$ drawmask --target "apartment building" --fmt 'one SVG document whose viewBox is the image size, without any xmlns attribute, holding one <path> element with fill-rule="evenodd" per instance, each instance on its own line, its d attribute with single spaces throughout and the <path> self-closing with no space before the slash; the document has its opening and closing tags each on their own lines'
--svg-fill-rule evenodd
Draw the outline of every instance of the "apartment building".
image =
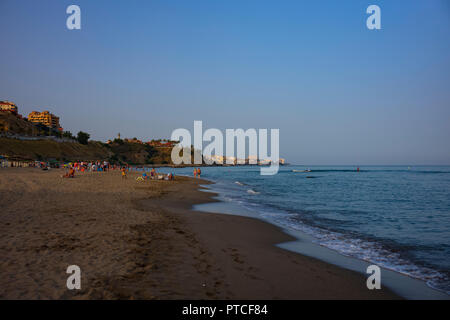
<svg viewBox="0 0 450 320">
<path fill-rule="evenodd" d="M 60 129 L 59 117 L 56 116 L 48 111 L 39 112 L 35 111 L 32 111 L 28 116 L 28 121 L 33 123 L 36 124 L 42 124 L 48 127 L 56 129 Z"/>
</svg>

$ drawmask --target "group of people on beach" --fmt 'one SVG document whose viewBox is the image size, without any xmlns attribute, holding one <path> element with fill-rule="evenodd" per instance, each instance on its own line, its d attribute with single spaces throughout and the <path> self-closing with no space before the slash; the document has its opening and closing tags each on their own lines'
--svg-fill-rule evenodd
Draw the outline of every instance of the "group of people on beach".
<svg viewBox="0 0 450 320">
<path fill-rule="evenodd" d="M 113 165 L 106 161 L 93 161 L 89 162 L 85 161 L 78 161 L 76 162 L 72 162 L 62 165 L 66 169 L 66 173 L 61 177 L 66 178 L 74 178 L 76 172 L 107 172 L 111 170 L 122 170 L 122 177 L 126 177 L 125 171 L 128 170 L 128 167 L 124 167 L 117 165 Z"/>
<path fill-rule="evenodd" d="M 201 177 L 201 169 L 199 168 L 194 168 L 194 169 L 193 173 L 194 177 L 199 178 Z"/>
<path fill-rule="evenodd" d="M 77 171 L 84 172 L 86 171 L 91 172 L 106 172 L 110 170 L 117 169 L 117 166 L 113 165 L 106 161 L 98 161 L 90 162 L 78 161 L 80 162 L 69 163 L 63 166 L 66 168 L 72 168 Z"/>
<path fill-rule="evenodd" d="M 166 175 L 157 174 L 156 170 L 153 167 L 150 172 L 150 176 L 149 177 L 145 171 L 144 171 L 141 178 L 143 180 L 149 180 L 147 179 L 156 180 L 166 180 L 170 181 L 174 180 L 174 176 L 173 173 L 169 173 Z"/>
<path fill-rule="evenodd" d="M 68 169 L 65 174 L 60 177 L 65 178 L 74 178 L 76 171 L 85 172 L 107 172 L 110 170 L 120 170 L 122 179 L 127 179 L 127 174 L 133 170 L 137 171 L 139 168 L 134 167 L 134 168 L 128 165 L 122 166 L 116 165 L 112 165 L 106 161 L 87 162 L 79 161 L 80 162 L 69 163 L 64 165 L 64 168 Z M 158 174 L 154 168 L 152 168 L 148 175 L 145 169 L 141 176 L 136 179 L 142 181 L 150 179 L 153 180 L 165 180 L 170 181 L 174 180 L 174 173 L 162 174 Z M 194 171 L 194 176 L 200 178 L 201 172 L 200 168 L 196 168 Z"/>
</svg>

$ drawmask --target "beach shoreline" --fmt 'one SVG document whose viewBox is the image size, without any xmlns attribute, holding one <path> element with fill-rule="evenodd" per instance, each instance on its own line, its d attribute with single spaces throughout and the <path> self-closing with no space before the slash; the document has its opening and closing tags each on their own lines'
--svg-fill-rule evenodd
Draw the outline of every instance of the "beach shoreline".
<svg viewBox="0 0 450 320">
<path fill-rule="evenodd" d="M 119 172 L 77 174 L 75 179 L 60 179 L 62 170 L 53 169 L 48 172 L 29 168 L 10 168 L 0 170 L 0 185 L 3 196 L 0 200 L 2 208 L 0 230 L 0 299 L 400 299 L 386 287 L 381 290 L 368 290 L 364 275 L 280 248 L 276 244 L 297 240 L 274 225 L 252 218 L 196 211 L 191 208 L 197 204 L 215 202 L 214 193 L 200 191 L 203 185 L 211 183 L 205 180 L 177 176 L 175 181 L 135 181 L 136 173 L 131 173 L 126 180 L 121 180 Z M 66 288 L 68 265 L 79 265 L 82 272 L 82 289 L 71 291 Z"/>
<path fill-rule="evenodd" d="M 368 277 L 366 270 L 370 265 L 377 264 L 367 259 L 362 259 L 348 255 L 343 254 L 338 251 L 318 243 L 316 238 L 302 231 L 287 226 L 273 219 L 266 217 L 253 208 L 249 208 L 239 202 L 230 201 L 228 195 L 220 188 L 215 187 L 216 181 L 211 184 L 205 185 L 206 189 L 201 190 L 211 193 L 213 198 L 218 201 L 194 205 L 193 209 L 198 211 L 252 218 L 269 224 L 274 226 L 293 239 L 283 242 L 274 244 L 275 246 L 334 265 L 347 270 L 355 271 L 363 276 Z M 434 287 L 422 279 L 398 271 L 393 268 L 387 268 L 384 266 L 379 266 L 382 274 L 382 285 L 387 287 L 398 295 L 404 299 L 419 300 L 449 300 L 450 296 L 446 292 Z"/>
</svg>

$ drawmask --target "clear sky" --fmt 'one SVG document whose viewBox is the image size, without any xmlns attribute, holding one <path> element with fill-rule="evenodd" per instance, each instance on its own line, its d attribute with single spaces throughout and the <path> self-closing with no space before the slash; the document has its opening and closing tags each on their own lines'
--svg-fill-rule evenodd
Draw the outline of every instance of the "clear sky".
<svg viewBox="0 0 450 320">
<path fill-rule="evenodd" d="M 94 139 L 105 140 L 121 133 L 122 137 L 168 138 L 175 128 L 192 129 L 194 120 L 202 120 L 206 128 L 280 128 L 280 154 L 293 164 L 450 164 L 450 0 L 295 1 L 217 0 L 144 1 L 62 0 L 44 1 L 0 0 L 0 36 L 2 47 L 0 55 L 0 100 L 12 100 L 19 106 L 20 113 L 27 115 L 30 111 L 47 109 L 60 116 L 63 127 L 75 133 L 81 130 L 89 132 Z M 82 12 L 82 30 L 71 31 L 66 28 L 66 8 L 71 4 L 79 5 Z M 366 9 L 371 3 L 381 6 L 382 30 L 371 31 L 366 28 Z"/>
</svg>

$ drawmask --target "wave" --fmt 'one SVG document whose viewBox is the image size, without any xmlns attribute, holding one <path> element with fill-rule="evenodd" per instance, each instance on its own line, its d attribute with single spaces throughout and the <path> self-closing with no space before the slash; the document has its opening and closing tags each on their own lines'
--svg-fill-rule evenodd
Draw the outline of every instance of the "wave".
<svg viewBox="0 0 450 320">
<path fill-rule="evenodd" d="M 290 210 L 286 211 L 280 208 L 276 208 L 270 205 L 263 205 L 249 199 L 243 200 L 232 199 L 248 209 L 256 212 L 260 217 L 277 225 L 291 229 L 300 231 L 313 237 L 313 242 L 317 244 L 328 248 L 346 256 L 355 258 L 369 262 L 385 268 L 426 282 L 427 285 L 433 288 L 450 294 L 450 272 L 439 270 L 435 267 L 413 262 L 403 254 L 403 250 L 384 243 L 382 239 L 366 239 L 360 235 L 325 229 L 324 227 L 316 225 L 311 221 L 305 221 L 295 212 Z M 250 188 L 247 192 L 250 194 L 259 194 Z M 337 221 L 329 221 L 335 224 Z"/>
<path fill-rule="evenodd" d="M 338 252 L 343 255 L 363 260 L 377 265 L 406 275 L 426 282 L 428 286 L 450 294 L 450 275 L 426 266 L 419 265 L 402 256 L 401 252 L 388 248 L 379 241 L 353 237 L 345 234 L 315 227 L 304 225 L 297 223 L 288 223 L 291 228 L 299 230 L 313 236 L 318 244 Z"/>
<path fill-rule="evenodd" d="M 279 178 L 267 182 L 254 176 L 253 171 L 222 178 L 222 184 L 216 186 L 219 192 L 227 196 L 229 200 L 253 212 L 253 216 L 261 218 L 276 225 L 299 231 L 311 236 L 316 244 L 333 250 L 343 255 L 366 261 L 425 282 L 430 287 L 450 294 L 450 272 L 447 261 L 439 261 L 439 250 L 443 252 L 443 259 L 447 259 L 449 248 L 422 247 L 431 243 L 403 241 L 402 237 L 382 232 L 375 237 L 358 226 L 365 217 L 369 218 L 374 207 L 365 205 L 358 206 L 348 212 L 341 212 L 343 208 L 322 203 L 323 196 L 337 202 L 341 201 L 335 195 L 328 197 L 324 190 L 319 192 L 314 187 L 315 183 L 321 188 L 326 185 L 328 176 L 338 177 L 336 184 L 330 190 L 340 190 L 340 178 L 357 177 L 356 167 L 332 168 L 309 168 L 310 172 L 303 172 L 309 167 L 299 166 L 281 170 Z M 450 173 L 449 168 L 411 167 L 384 168 L 375 166 L 360 168 L 362 180 L 369 179 L 373 176 L 382 180 L 404 177 L 421 180 L 431 178 L 433 174 L 438 179 L 447 177 L 442 175 Z M 312 197 L 289 198 L 297 192 L 310 193 L 313 189 Z M 307 177 L 316 177 L 321 179 L 305 183 Z M 411 203 L 412 208 L 416 208 L 415 203 Z M 383 219 L 391 217 L 388 213 Z M 402 198 L 395 201 L 407 201 Z M 294 168 L 300 173 L 293 173 Z M 413 221 L 412 224 L 422 223 Z M 387 226 L 388 229 L 396 224 Z M 384 226 L 381 221 L 379 227 Z"/>
</svg>

